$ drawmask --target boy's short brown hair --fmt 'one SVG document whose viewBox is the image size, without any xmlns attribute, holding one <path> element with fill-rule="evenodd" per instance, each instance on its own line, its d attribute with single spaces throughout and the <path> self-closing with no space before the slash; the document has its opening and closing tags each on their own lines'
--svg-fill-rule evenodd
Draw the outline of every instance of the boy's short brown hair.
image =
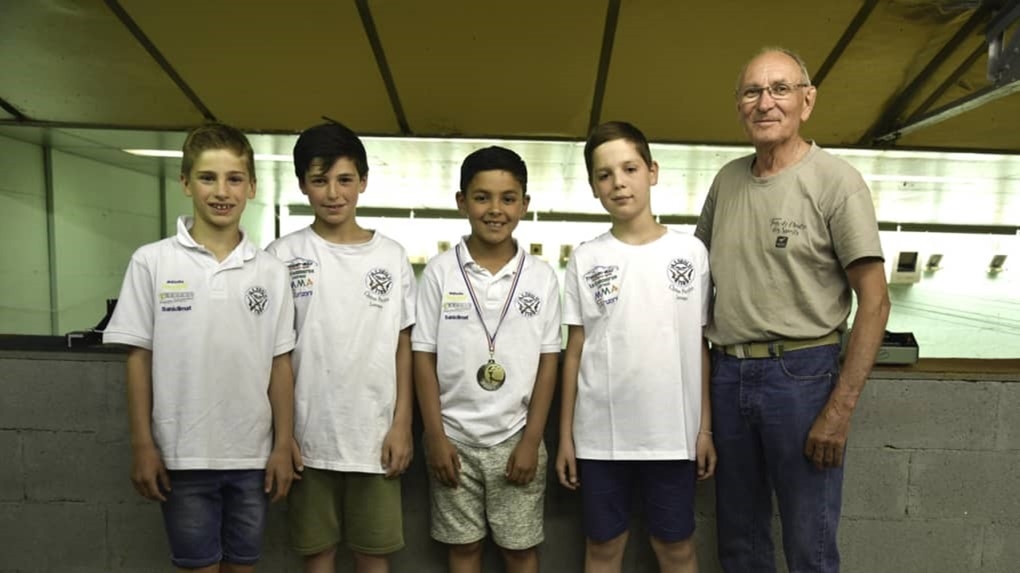
<svg viewBox="0 0 1020 573">
<path fill-rule="evenodd" d="M 183 145 L 182 152 L 181 177 L 188 178 L 196 160 L 204 151 L 220 149 L 228 149 L 238 156 L 246 159 L 249 176 L 252 181 L 256 180 L 254 161 L 254 154 L 251 144 L 243 132 L 229 125 L 214 122 L 205 124 L 194 129 L 189 133 Z"/>
<path fill-rule="evenodd" d="M 592 177 L 592 160 L 594 150 L 602 144 L 620 139 L 628 141 L 633 145 L 648 167 L 652 167 L 652 157 L 648 141 L 644 134 L 635 126 L 629 123 L 621 121 L 610 121 L 599 125 L 592 130 L 587 139 L 584 149 L 584 159 L 590 184 Z"/>
</svg>

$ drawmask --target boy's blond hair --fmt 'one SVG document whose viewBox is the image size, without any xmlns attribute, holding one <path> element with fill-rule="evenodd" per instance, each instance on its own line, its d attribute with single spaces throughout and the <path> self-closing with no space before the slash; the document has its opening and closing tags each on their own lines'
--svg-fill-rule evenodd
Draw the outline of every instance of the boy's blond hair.
<svg viewBox="0 0 1020 573">
<path fill-rule="evenodd" d="M 182 149 L 181 177 L 189 178 L 194 164 L 203 151 L 225 149 L 230 150 L 238 156 L 245 158 L 250 179 L 256 181 L 253 149 L 247 137 L 238 129 L 222 123 L 209 123 L 198 127 L 189 132 Z"/>
</svg>

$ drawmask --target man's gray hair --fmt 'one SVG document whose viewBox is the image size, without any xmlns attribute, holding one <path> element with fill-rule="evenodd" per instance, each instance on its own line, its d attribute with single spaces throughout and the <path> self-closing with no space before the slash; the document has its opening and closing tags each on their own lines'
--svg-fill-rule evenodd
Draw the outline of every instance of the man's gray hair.
<svg viewBox="0 0 1020 573">
<path fill-rule="evenodd" d="M 806 63 L 799 54 L 789 49 L 778 46 L 767 46 L 762 48 L 751 58 L 745 64 L 738 75 L 736 89 L 739 90 L 749 63 L 760 56 L 769 53 L 781 53 L 789 57 L 796 62 L 800 69 L 802 74 L 802 82 L 810 86 L 811 82 Z"/>
</svg>

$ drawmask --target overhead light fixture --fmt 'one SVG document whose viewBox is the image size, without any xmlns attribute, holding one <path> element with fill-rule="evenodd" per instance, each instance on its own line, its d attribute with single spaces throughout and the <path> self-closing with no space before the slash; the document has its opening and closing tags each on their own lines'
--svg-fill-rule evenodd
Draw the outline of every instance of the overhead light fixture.
<svg viewBox="0 0 1020 573">
<path fill-rule="evenodd" d="M 1004 263 L 1008 255 L 998 254 L 994 255 L 990 263 L 988 271 L 991 274 L 996 274 L 1004 270 Z"/>
<path fill-rule="evenodd" d="M 122 149 L 126 153 L 138 156 L 168 158 L 182 158 L 183 154 L 182 151 L 176 150 L 144 149 Z M 278 154 L 262 154 L 256 153 L 253 158 L 257 161 L 290 162 L 293 160 L 292 155 Z"/>
<path fill-rule="evenodd" d="M 930 271 L 934 271 L 940 269 L 940 263 L 943 257 L 943 254 L 931 254 L 928 259 L 924 270 Z"/>
</svg>

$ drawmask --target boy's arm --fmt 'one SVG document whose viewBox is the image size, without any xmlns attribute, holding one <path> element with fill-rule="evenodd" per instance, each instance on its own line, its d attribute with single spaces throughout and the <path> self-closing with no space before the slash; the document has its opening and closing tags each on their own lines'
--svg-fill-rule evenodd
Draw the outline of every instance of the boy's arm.
<svg viewBox="0 0 1020 573">
<path fill-rule="evenodd" d="M 276 489 L 271 498 L 274 502 L 286 496 L 294 479 L 293 432 L 294 382 L 290 351 L 273 357 L 268 394 L 273 417 L 274 439 L 273 448 L 266 465 L 265 490 L 267 494 Z"/>
<path fill-rule="evenodd" d="M 460 463 L 457 451 L 446 436 L 442 423 L 439 393 L 439 386 L 436 371 L 436 353 L 416 351 L 413 353 L 414 371 L 414 387 L 422 416 L 425 434 L 427 461 L 429 469 L 439 482 L 450 487 L 456 487 L 459 481 Z"/>
<path fill-rule="evenodd" d="M 127 396 L 132 457 L 131 481 L 138 493 L 148 499 L 156 501 L 166 501 L 164 491 L 170 491 L 169 477 L 159 450 L 155 444 L 151 429 L 153 397 L 151 373 L 152 369 L 152 352 L 148 349 L 137 347 L 131 347 L 126 362 Z"/>
<path fill-rule="evenodd" d="M 507 463 L 505 475 L 510 482 L 523 485 L 529 483 L 535 478 L 538 464 L 539 450 L 542 442 L 550 408 L 557 381 L 558 353 L 542 353 L 540 357 L 536 378 L 529 406 L 526 425 L 521 439 L 513 451 Z"/>
<path fill-rule="evenodd" d="M 712 420 L 710 390 L 711 368 L 711 358 L 707 339 L 703 338 L 701 346 L 701 411 L 699 431 L 696 441 L 697 471 L 699 480 L 706 479 L 714 475 L 717 459 L 712 433 Z"/>
<path fill-rule="evenodd" d="M 407 327 L 399 333 L 396 354 L 396 395 L 393 419 L 382 446 L 382 464 L 389 479 L 405 472 L 411 461 L 413 455 L 412 422 L 413 383 L 412 381 L 413 369 L 411 347 L 411 327 Z"/>
<path fill-rule="evenodd" d="M 573 490 L 580 486 L 577 474 L 573 437 L 573 425 L 578 376 L 580 367 L 580 362 L 585 336 L 584 328 L 580 325 L 569 325 L 567 346 L 564 355 L 563 362 L 560 424 L 559 433 L 560 439 L 556 462 L 557 475 L 561 484 L 569 489 Z"/>
</svg>

